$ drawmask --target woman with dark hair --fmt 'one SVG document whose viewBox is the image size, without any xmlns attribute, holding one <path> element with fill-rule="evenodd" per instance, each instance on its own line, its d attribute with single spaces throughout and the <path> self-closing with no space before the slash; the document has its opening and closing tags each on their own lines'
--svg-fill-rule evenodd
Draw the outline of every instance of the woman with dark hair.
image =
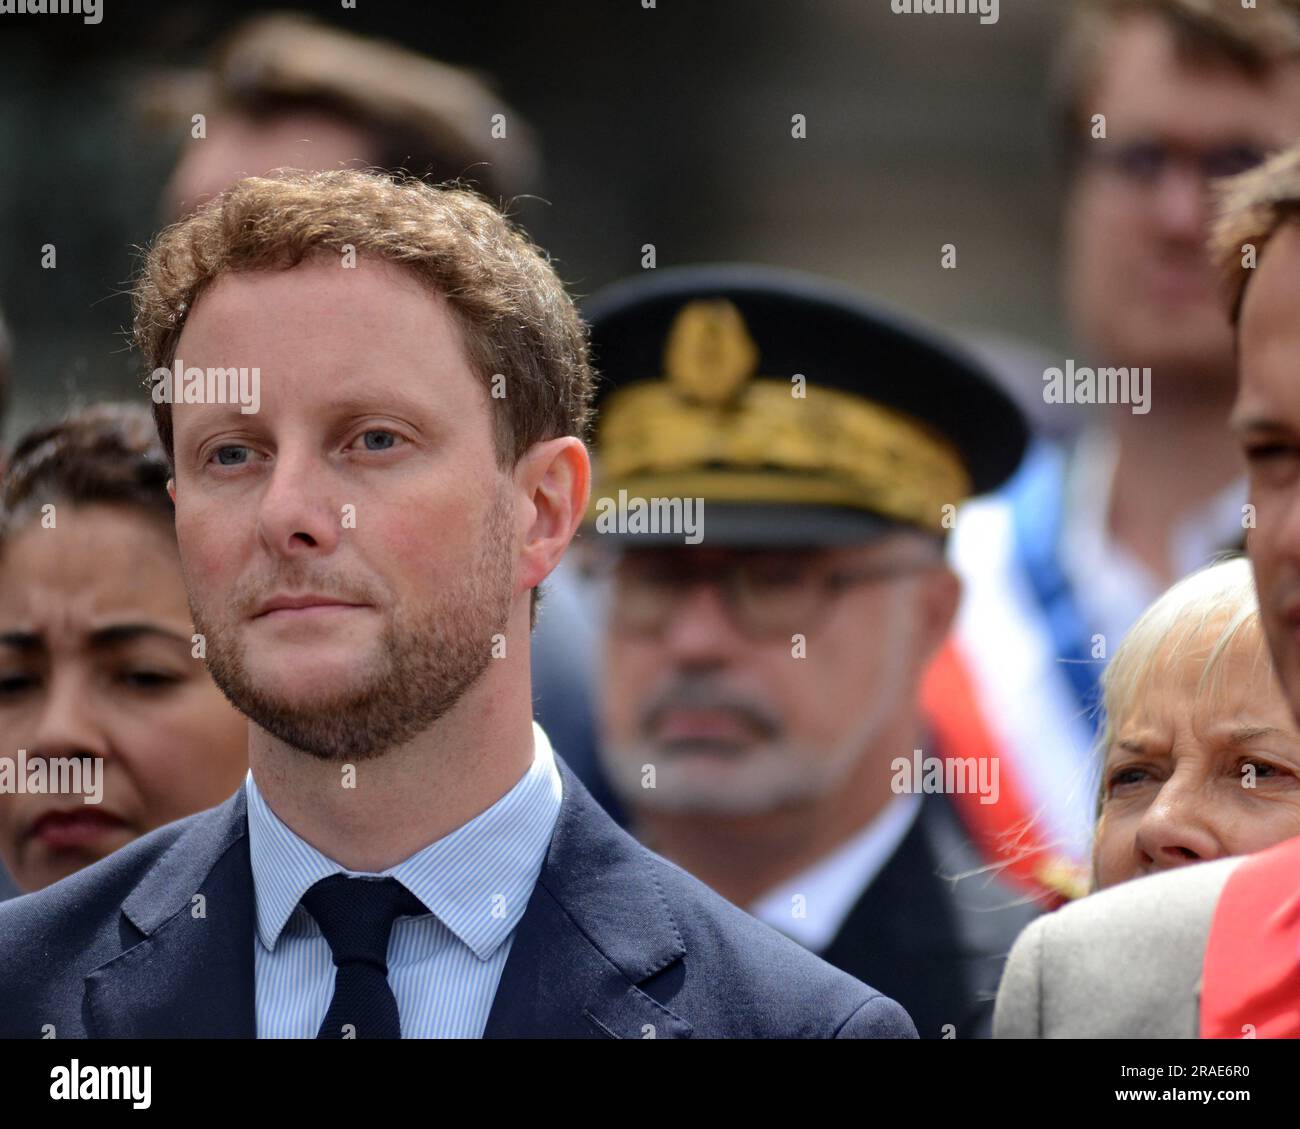
<svg viewBox="0 0 1300 1129">
<path fill-rule="evenodd" d="M 11 785 L 0 789 L 0 858 L 22 891 L 37 890 L 98 860 L 154 828 L 219 803 L 236 790 L 247 768 L 247 722 L 219 692 L 205 668 L 201 638 L 195 637 L 176 545 L 166 463 L 146 407 L 101 405 L 32 430 L 16 442 L 0 493 L 0 781 Z M 88 785 L 75 795 L 51 787 L 59 778 L 54 765 L 97 765 L 98 801 Z"/>
</svg>

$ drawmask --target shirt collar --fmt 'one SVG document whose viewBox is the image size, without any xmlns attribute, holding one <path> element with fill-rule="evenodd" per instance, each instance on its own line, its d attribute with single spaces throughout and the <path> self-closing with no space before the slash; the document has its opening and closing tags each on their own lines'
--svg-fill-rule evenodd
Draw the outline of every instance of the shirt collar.
<svg viewBox="0 0 1300 1129">
<path fill-rule="evenodd" d="M 1108 523 L 1118 457 L 1116 437 L 1101 427 L 1091 427 L 1078 435 L 1066 472 L 1060 557 L 1081 610 L 1089 622 L 1110 639 L 1120 640 L 1143 611 L 1165 587 L 1137 557 L 1111 536 Z M 1248 495 L 1246 477 L 1242 475 L 1188 513 L 1171 530 L 1169 548 L 1176 572 L 1182 576 L 1206 565 L 1219 553 L 1238 544 L 1242 536 L 1242 506 Z"/>
<path fill-rule="evenodd" d="M 921 796 L 909 793 L 896 796 L 862 831 L 799 874 L 762 895 L 748 910 L 751 914 L 816 953 L 825 950 L 835 938 L 854 906 L 897 850 L 915 822 L 921 807 Z M 794 903 L 796 896 L 804 900 Z M 794 912 L 797 903 L 801 912 Z"/>
<path fill-rule="evenodd" d="M 533 722 L 534 754 L 531 766 L 509 792 L 472 820 L 379 875 L 397 879 L 482 960 L 487 960 L 516 927 L 525 910 L 545 858 L 562 799 L 562 784 L 550 742 L 542 728 Z M 246 778 L 250 852 L 259 940 L 268 951 L 272 951 L 306 891 L 319 880 L 336 873 L 355 874 L 312 847 L 276 816 L 259 792 L 251 771 Z"/>
</svg>

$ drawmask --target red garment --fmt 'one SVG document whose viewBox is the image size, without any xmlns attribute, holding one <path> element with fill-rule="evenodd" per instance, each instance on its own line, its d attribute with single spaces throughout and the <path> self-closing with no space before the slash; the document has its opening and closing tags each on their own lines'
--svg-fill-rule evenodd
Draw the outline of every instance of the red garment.
<svg viewBox="0 0 1300 1129">
<path fill-rule="evenodd" d="M 1230 874 L 1215 908 L 1204 959 L 1200 1014 L 1201 1038 L 1300 1037 L 1300 836 L 1248 857 Z"/>
</svg>

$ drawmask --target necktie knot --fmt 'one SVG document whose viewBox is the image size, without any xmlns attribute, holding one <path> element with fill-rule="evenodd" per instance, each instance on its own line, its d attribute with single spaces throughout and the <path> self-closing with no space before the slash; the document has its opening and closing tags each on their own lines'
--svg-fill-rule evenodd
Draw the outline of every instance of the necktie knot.
<svg viewBox="0 0 1300 1129">
<path fill-rule="evenodd" d="M 340 967 L 349 963 L 369 964 L 386 974 L 388 945 L 393 923 L 400 916 L 418 916 L 430 911 L 395 878 L 370 879 L 336 874 L 314 884 L 302 897 L 302 904 L 316 921 L 331 949 L 335 964 Z"/>
</svg>

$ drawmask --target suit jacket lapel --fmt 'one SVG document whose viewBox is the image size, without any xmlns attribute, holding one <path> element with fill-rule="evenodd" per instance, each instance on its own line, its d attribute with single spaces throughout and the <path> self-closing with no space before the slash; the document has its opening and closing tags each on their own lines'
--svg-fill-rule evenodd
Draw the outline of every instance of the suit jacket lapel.
<svg viewBox="0 0 1300 1129">
<path fill-rule="evenodd" d="M 653 878 L 651 857 L 603 811 L 557 755 L 564 795 L 549 850 L 525 913 L 518 925 L 484 1033 L 485 1037 L 550 1037 L 679 1038 L 691 1035 L 692 1025 L 655 1001 L 641 986 L 684 958 L 686 949 L 668 906 Z"/>
<path fill-rule="evenodd" d="M 254 901 L 247 832 L 245 794 L 242 786 L 228 802 L 197 817 L 136 887 L 123 904 L 121 929 L 125 938 L 139 941 L 86 977 L 83 1010 L 88 1036 L 117 1038 L 256 1037 L 254 994 Z"/>
<path fill-rule="evenodd" d="M 558 756 L 564 795 L 546 860 L 514 938 L 485 1030 L 485 1037 L 554 1037 L 679 1038 L 691 1035 L 692 1025 L 655 1001 L 642 987 L 659 973 L 668 976 L 687 952 L 667 904 L 654 880 L 650 856 L 602 811 Z M 254 902 L 243 788 L 230 801 L 197 818 L 124 901 L 122 929 L 136 944 L 86 977 L 83 1009 L 89 1037 L 255 1037 L 254 968 Z"/>
</svg>

